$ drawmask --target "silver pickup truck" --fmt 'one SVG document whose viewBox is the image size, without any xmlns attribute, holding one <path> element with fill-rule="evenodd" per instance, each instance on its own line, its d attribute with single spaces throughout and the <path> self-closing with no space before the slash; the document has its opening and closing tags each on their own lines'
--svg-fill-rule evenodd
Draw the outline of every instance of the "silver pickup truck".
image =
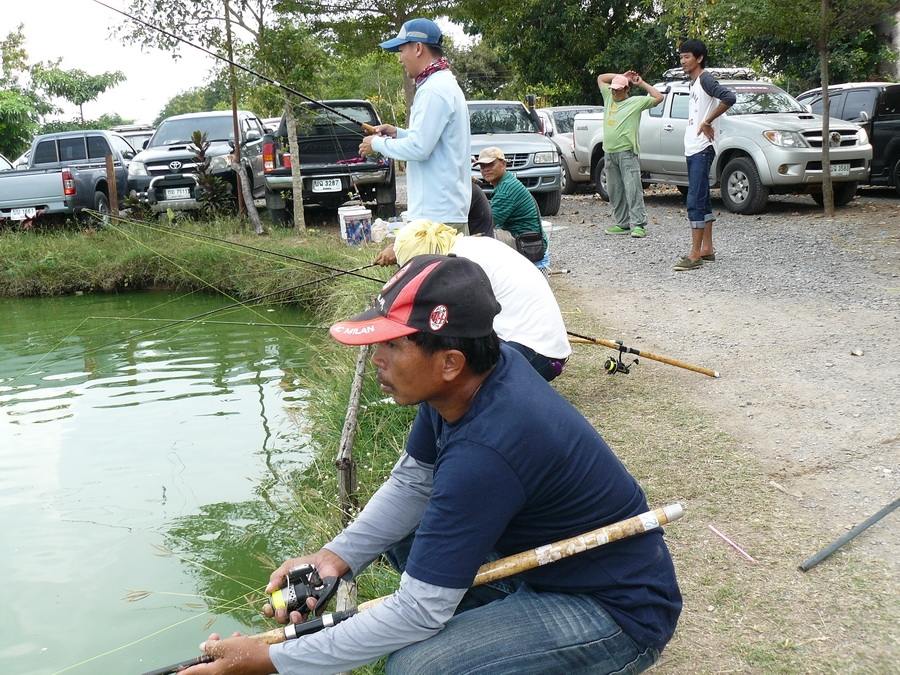
<svg viewBox="0 0 900 675">
<path fill-rule="evenodd" d="M 738 102 L 721 118 L 716 157 L 710 173 L 710 186 L 719 186 L 724 207 L 734 213 L 752 214 L 764 211 L 770 194 L 809 193 L 820 204 L 822 199 L 822 117 L 813 114 L 785 92 L 773 84 L 756 80 L 720 79 L 720 83 L 735 91 Z M 644 184 L 667 184 L 676 186 L 685 194 L 688 180 L 683 138 L 688 116 L 689 83 L 684 80 L 657 84 L 657 90 L 666 91 L 663 103 L 642 113 L 640 128 L 640 162 Z M 843 206 L 854 198 L 858 182 L 866 180 L 873 151 L 866 133 L 859 125 L 831 118 L 829 143 L 835 205 Z M 597 192 L 607 200 L 602 142 L 603 115 L 579 114 L 575 121 L 575 151 L 580 160 L 590 162 Z"/>
<path fill-rule="evenodd" d="M 33 140 L 27 169 L 0 172 L 0 220 L 24 221 L 56 215 L 60 216 L 75 215 L 86 208 L 105 213 L 109 210 L 107 175 L 105 159 L 107 154 L 113 155 L 118 195 L 125 195 L 128 162 L 136 155 L 134 149 L 121 136 L 105 131 L 84 131 L 55 133 L 38 136 Z"/>
</svg>

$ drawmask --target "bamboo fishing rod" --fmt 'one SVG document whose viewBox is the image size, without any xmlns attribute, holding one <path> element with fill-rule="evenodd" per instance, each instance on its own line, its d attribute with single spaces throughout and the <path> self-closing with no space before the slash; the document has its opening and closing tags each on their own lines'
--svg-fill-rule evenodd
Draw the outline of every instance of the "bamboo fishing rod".
<svg viewBox="0 0 900 675">
<path fill-rule="evenodd" d="M 148 223 L 140 220 L 110 215 L 110 218 L 125 223 L 141 226 L 153 230 L 157 230 L 181 236 L 188 239 L 193 238 L 205 239 L 240 248 L 317 267 L 338 273 L 334 276 L 349 275 L 383 284 L 385 280 L 358 273 L 358 270 L 374 267 L 375 263 L 365 265 L 349 270 L 341 269 L 330 265 L 251 245 L 233 241 L 199 232 L 161 225 Z"/>
<path fill-rule="evenodd" d="M 375 129 L 372 125 L 356 120 L 344 113 L 272 78 L 251 69 L 231 59 L 190 41 L 165 29 L 111 6 L 100 0 L 92 0 L 93 2 L 121 15 L 152 30 L 156 31 L 203 52 L 219 60 L 229 64 L 251 75 L 321 108 L 326 110 L 350 122 L 359 127 L 368 135 L 375 134 Z"/>
<path fill-rule="evenodd" d="M 685 512 L 681 503 L 673 503 L 579 535 L 496 560 L 481 566 L 471 585 L 478 586 L 515 575 L 620 540 L 650 531 L 681 518 Z M 261 633 L 247 636 L 267 644 L 276 644 L 317 632 L 335 625 L 361 612 L 375 607 L 391 596 L 383 596 L 360 604 L 355 608 L 331 613 L 302 623 L 292 624 Z M 192 666 L 214 661 L 211 657 L 204 655 L 189 660 L 144 673 L 143 675 L 170 675 Z"/>
<path fill-rule="evenodd" d="M 570 337 L 569 342 L 573 344 L 591 344 L 604 346 L 622 353 L 626 353 L 674 366 L 716 378 L 720 376 L 718 371 L 695 365 L 669 357 L 625 346 L 622 342 L 590 337 L 567 331 Z"/>
</svg>

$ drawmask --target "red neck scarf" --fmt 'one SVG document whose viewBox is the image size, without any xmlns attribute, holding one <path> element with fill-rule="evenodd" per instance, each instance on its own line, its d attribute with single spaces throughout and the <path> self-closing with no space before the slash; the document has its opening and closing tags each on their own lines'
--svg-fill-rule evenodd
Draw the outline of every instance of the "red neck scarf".
<svg viewBox="0 0 900 675">
<path fill-rule="evenodd" d="M 429 76 L 436 72 L 449 69 L 450 65 L 446 57 L 441 57 L 434 61 L 415 77 L 415 83 L 416 87 L 421 86 Z"/>
</svg>

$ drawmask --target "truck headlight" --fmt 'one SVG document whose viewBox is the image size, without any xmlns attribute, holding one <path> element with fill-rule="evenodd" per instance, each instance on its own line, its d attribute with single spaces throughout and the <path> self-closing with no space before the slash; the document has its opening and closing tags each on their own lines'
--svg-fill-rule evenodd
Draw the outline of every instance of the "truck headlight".
<svg viewBox="0 0 900 675">
<path fill-rule="evenodd" d="M 870 142 L 866 130 L 861 128 L 858 131 L 856 135 L 857 145 L 866 145 Z"/>
<path fill-rule="evenodd" d="M 545 151 L 541 152 L 534 153 L 533 160 L 536 165 L 539 164 L 545 165 L 546 164 L 553 164 L 557 163 L 557 153 L 553 151 Z"/>
<path fill-rule="evenodd" d="M 142 162 L 132 160 L 128 166 L 128 176 L 132 177 L 149 176 L 148 172 L 144 163 Z"/>
<path fill-rule="evenodd" d="M 221 155 L 210 158 L 208 168 L 209 173 L 220 173 L 230 169 L 230 159 L 228 155 Z"/>
<path fill-rule="evenodd" d="M 791 148 L 810 147 L 801 134 L 793 131 L 768 130 L 763 132 L 763 136 L 774 145 L 787 148 Z"/>
</svg>

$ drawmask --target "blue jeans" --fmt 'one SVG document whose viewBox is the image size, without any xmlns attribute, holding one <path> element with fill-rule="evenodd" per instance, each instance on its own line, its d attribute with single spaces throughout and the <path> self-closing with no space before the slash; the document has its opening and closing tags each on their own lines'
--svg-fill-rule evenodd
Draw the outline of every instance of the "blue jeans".
<svg viewBox="0 0 900 675">
<path fill-rule="evenodd" d="M 530 364 L 546 381 L 550 382 L 561 374 L 567 359 L 559 359 L 547 357 L 526 346 L 516 342 L 508 341 L 507 344 L 522 354 Z"/>
<path fill-rule="evenodd" d="M 706 222 L 713 220 L 710 198 L 709 179 L 710 169 L 716 153 L 714 147 L 709 146 L 698 153 L 686 157 L 688 173 L 689 187 L 687 197 L 687 213 L 692 229 L 702 229 Z"/>
<path fill-rule="evenodd" d="M 396 651 L 387 659 L 387 675 L 507 675 L 559 673 L 624 674 L 640 673 L 658 660 L 659 652 L 653 647 L 641 648 L 616 624 L 595 598 L 588 594 L 537 592 L 525 583 L 513 578 L 469 590 L 452 618 L 439 633 L 428 639 Z M 403 567 L 412 535 L 390 552 L 389 561 Z"/>
</svg>

